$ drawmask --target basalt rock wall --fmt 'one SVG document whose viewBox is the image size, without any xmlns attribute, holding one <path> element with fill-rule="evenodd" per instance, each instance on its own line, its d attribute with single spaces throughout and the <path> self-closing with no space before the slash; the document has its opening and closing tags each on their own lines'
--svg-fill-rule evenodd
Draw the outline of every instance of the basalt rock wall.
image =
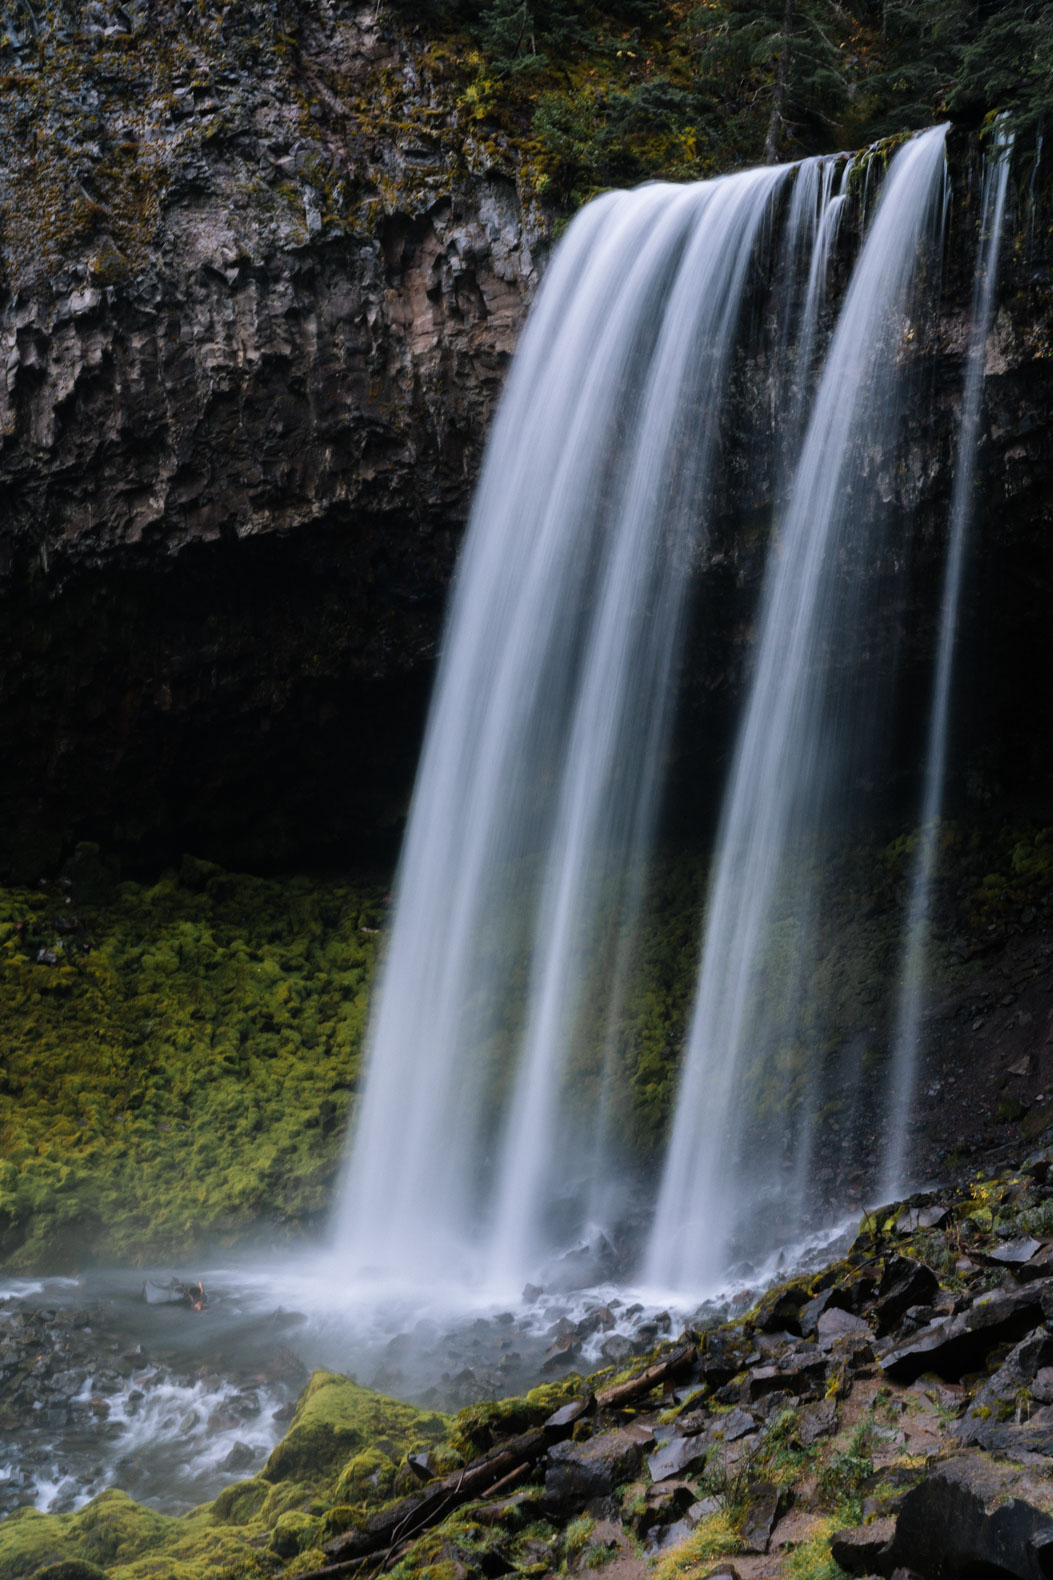
<svg viewBox="0 0 1053 1580">
<path fill-rule="evenodd" d="M 190 846 L 251 864 L 359 844 L 400 819 L 412 775 L 446 592 L 484 438 L 546 246 L 545 227 L 518 190 L 515 153 L 474 133 L 438 61 L 378 20 L 378 10 L 316 0 L 289 17 L 265 0 L 209 27 L 178 6 L 95 7 L 85 28 L 71 34 L 56 14 L 45 37 L 7 37 L 8 86 L 0 134 L 10 161 L 1 181 L 6 237 L 0 341 L 0 863 L 27 877 L 50 866 L 76 838 L 95 837 L 149 863 Z M 31 111 L 62 152 L 44 172 L 16 135 Z M 160 19 L 173 28 L 169 46 L 148 34 Z M 39 233 L 27 234 L 29 203 L 42 215 Z"/>
<path fill-rule="evenodd" d="M 412 781 L 450 578 L 486 435 L 510 355 L 548 252 L 550 227 L 534 196 L 523 152 L 482 123 L 459 88 L 458 63 L 369 7 L 319 0 L 290 11 L 274 0 L 207 15 L 158 3 L 88 8 L 75 31 L 60 6 L 43 6 L 37 34 L 9 32 L 2 48 L 0 387 L 0 868 L 30 879 L 53 867 L 77 840 L 93 839 L 147 868 L 188 848 L 235 865 L 393 853 Z M 959 778 L 979 795 L 1049 792 L 1053 708 L 1046 635 L 1053 466 L 1045 423 L 1051 396 L 1047 241 L 1025 186 L 1016 192 L 997 322 L 990 344 L 970 627 L 969 742 Z M 710 536 L 696 559 L 699 616 L 686 666 L 679 757 L 685 819 L 697 821 L 700 783 L 718 794 L 749 654 L 776 484 L 748 437 L 771 403 L 772 369 L 744 364 Z M 920 346 L 927 396 L 914 417 L 910 464 L 889 485 L 917 523 L 914 560 L 897 596 L 902 781 L 917 761 L 960 390 L 976 199 L 976 152 L 963 142 L 954 148 L 958 213 L 943 308 Z M 843 281 L 856 241 L 848 227 L 834 275 Z"/>
</svg>

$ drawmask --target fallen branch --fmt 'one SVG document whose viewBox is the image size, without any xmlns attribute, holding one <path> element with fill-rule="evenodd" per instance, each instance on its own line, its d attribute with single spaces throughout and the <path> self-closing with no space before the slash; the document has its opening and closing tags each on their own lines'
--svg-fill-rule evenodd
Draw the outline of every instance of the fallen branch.
<svg viewBox="0 0 1053 1580">
<path fill-rule="evenodd" d="M 575 1422 L 591 1405 L 583 1398 L 576 1409 L 567 1405 L 544 1425 L 498 1445 L 462 1469 L 378 1511 L 364 1526 L 332 1538 L 325 1549 L 334 1562 L 302 1576 L 299 1580 L 322 1580 L 361 1572 L 368 1562 L 383 1554 L 377 1574 L 414 1538 L 441 1522 L 453 1510 L 469 1501 L 505 1491 L 545 1454 L 549 1446 L 570 1436 Z M 620 1405 L 645 1395 L 695 1362 L 697 1355 L 694 1345 L 684 1345 L 633 1378 L 595 1395 L 595 1406 L 602 1409 Z"/>
<path fill-rule="evenodd" d="M 595 1394 L 595 1404 L 598 1409 L 615 1407 L 639 1398 L 693 1364 L 698 1359 L 695 1345 L 684 1345 L 633 1378 Z"/>
<path fill-rule="evenodd" d="M 544 1454 L 551 1442 L 569 1434 L 569 1426 L 564 1432 L 537 1428 L 496 1447 L 461 1470 L 439 1480 L 422 1492 L 408 1496 L 379 1511 L 361 1528 L 335 1538 L 325 1547 L 328 1554 L 339 1560 L 360 1559 L 399 1544 L 438 1523 L 457 1507 L 486 1493 L 512 1473 L 528 1467 Z"/>
</svg>

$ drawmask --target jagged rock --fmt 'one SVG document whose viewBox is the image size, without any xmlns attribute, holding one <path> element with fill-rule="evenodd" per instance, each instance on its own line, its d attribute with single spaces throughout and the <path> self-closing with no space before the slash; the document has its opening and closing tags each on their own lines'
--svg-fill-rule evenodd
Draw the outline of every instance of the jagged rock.
<svg viewBox="0 0 1053 1580">
<path fill-rule="evenodd" d="M 775 1526 L 781 1513 L 787 1505 L 787 1496 L 783 1490 L 768 1482 L 759 1482 L 750 1490 L 742 1530 L 742 1548 L 745 1553 L 767 1553 Z"/>
<path fill-rule="evenodd" d="M 825 1399 L 807 1407 L 801 1414 L 798 1430 L 803 1444 L 808 1447 L 814 1444 L 821 1438 L 835 1432 L 837 1425 L 837 1403 L 831 1399 Z"/>
<path fill-rule="evenodd" d="M 888 1548 L 894 1533 L 896 1522 L 891 1518 L 880 1518 L 863 1525 L 836 1532 L 831 1539 L 831 1555 L 836 1563 L 851 1575 L 869 1575 L 882 1570 L 882 1557 Z"/>
<path fill-rule="evenodd" d="M 1029 1237 L 1026 1237 L 1003 1242 L 1003 1244 L 987 1254 L 987 1259 L 996 1264 L 1016 1267 L 1021 1264 L 1029 1262 L 1036 1253 L 1042 1249 L 1042 1242 Z"/>
<path fill-rule="evenodd" d="M 927 1305 L 936 1295 L 939 1285 L 936 1274 L 925 1264 L 903 1256 L 896 1255 L 886 1258 L 872 1314 L 881 1329 L 886 1331 L 896 1324 L 910 1307 Z"/>
<path fill-rule="evenodd" d="M 782 1411 L 795 1408 L 798 1402 L 797 1397 L 788 1391 L 778 1390 L 762 1396 L 754 1405 L 759 1416 L 766 1420 L 771 1420 L 778 1416 Z"/>
<path fill-rule="evenodd" d="M 714 1416 L 706 1434 L 712 1442 L 718 1440 L 728 1443 L 737 1441 L 756 1429 L 756 1423 L 753 1416 L 747 1411 L 736 1407 L 726 1414 Z"/>
<path fill-rule="evenodd" d="M 555 1445 L 549 1450 L 545 1478 L 545 1498 L 547 1503 L 561 1507 L 578 1505 L 610 1494 L 617 1482 L 629 1479 L 642 1462 L 642 1446 L 624 1433 L 618 1430 L 598 1435 L 583 1442 L 566 1442 Z"/>
<path fill-rule="evenodd" d="M 966 1440 L 1002 1457 L 1024 1465 L 1041 1465 L 1053 1456 L 1053 1408 L 1046 1406 L 1039 1409 L 1026 1418 L 1018 1421 L 979 1420 L 972 1423 Z"/>
<path fill-rule="evenodd" d="M 806 1286 L 802 1284 L 792 1283 L 769 1291 L 758 1303 L 753 1319 L 754 1325 L 758 1331 L 765 1333 L 788 1332 L 799 1336 L 803 1329 L 799 1326 L 801 1310 L 810 1304 Z"/>
<path fill-rule="evenodd" d="M 744 1369 L 748 1350 L 743 1336 L 711 1332 L 706 1335 L 699 1361 L 701 1375 L 712 1388 L 717 1389 L 729 1382 Z"/>
<path fill-rule="evenodd" d="M 1048 1277 L 1053 1273 L 1053 1244 L 1045 1244 L 1025 1262 L 1014 1267 L 1015 1276 L 1021 1283 Z"/>
<path fill-rule="evenodd" d="M 1029 1480 L 1018 1471 L 978 1455 L 958 1457 L 940 1466 L 904 1498 L 898 1515 L 894 1537 L 884 1559 L 885 1574 L 900 1566 L 918 1570 L 930 1580 L 963 1580 L 982 1575 L 1015 1577 L 1019 1580 L 1048 1580 L 1053 1571 L 1053 1517 L 1032 1500 L 1040 1483 Z M 1047 1483 L 1040 1494 L 1047 1504 L 1051 1501 Z"/>
<path fill-rule="evenodd" d="M 942 1227 L 947 1221 L 949 1217 L 948 1209 L 939 1205 L 908 1209 L 896 1222 L 896 1231 L 902 1234 L 912 1233 L 918 1229 L 929 1229 Z"/>
<path fill-rule="evenodd" d="M 1012 1348 L 999 1367 L 976 1392 L 962 1420 L 954 1425 L 952 1431 L 964 1441 L 969 1441 L 973 1428 L 990 1420 L 993 1414 L 997 1418 L 1007 1405 L 1016 1408 L 1041 1369 L 1048 1367 L 1053 1378 L 1053 1337 L 1047 1325 L 1043 1324 Z"/>
<path fill-rule="evenodd" d="M 894 1343 L 878 1358 L 882 1370 L 895 1380 L 908 1381 L 931 1369 L 955 1381 L 966 1371 L 980 1369 L 985 1357 L 997 1343 L 1014 1342 L 1032 1330 L 1042 1318 L 1043 1310 L 1050 1293 L 1050 1281 L 1042 1281 L 1010 1293 L 998 1292 L 980 1297 L 959 1315 L 938 1320 L 921 1329 L 903 1343 Z"/>
<path fill-rule="evenodd" d="M 256 1451 L 249 1445 L 239 1440 L 235 1442 L 231 1449 L 221 1464 L 220 1469 L 226 1472 L 233 1472 L 247 1470 L 252 1466 L 256 1459 Z"/>
<path fill-rule="evenodd" d="M 587 1413 L 591 1406 L 591 1400 L 587 1398 L 575 1398 L 550 1415 L 544 1423 L 545 1427 L 550 1429 L 559 1428 L 571 1425 Z"/>
<path fill-rule="evenodd" d="M 779 1363 L 754 1368 L 750 1373 L 747 1384 L 748 1399 L 754 1401 L 773 1391 L 789 1391 L 801 1398 L 813 1389 L 824 1379 L 827 1361 L 826 1356 L 815 1346 L 802 1344 L 780 1358 Z"/>
<path fill-rule="evenodd" d="M 705 1457 L 710 1444 L 705 1434 L 674 1437 L 648 1458 L 648 1468 L 653 1482 L 659 1482 L 679 1475 L 684 1471 L 704 1463 Z"/>
<path fill-rule="evenodd" d="M 633 1342 L 623 1335 L 614 1334 L 600 1345 L 600 1354 L 603 1360 L 611 1364 L 616 1364 L 625 1360 L 634 1353 Z"/>
<path fill-rule="evenodd" d="M 696 1501 L 690 1488 L 683 1481 L 670 1486 L 654 1485 L 647 1490 L 644 1508 L 634 1515 L 631 1523 L 634 1531 L 642 1538 L 656 1526 L 668 1526 L 671 1522 L 683 1519 Z"/>
<path fill-rule="evenodd" d="M 823 1348 L 830 1348 L 837 1340 L 847 1337 L 873 1338 L 873 1332 L 865 1320 L 835 1306 L 829 1306 L 819 1317 L 816 1330 L 818 1343 Z"/>
<path fill-rule="evenodd" d="M 819 1319 L 830 1304 L 836 1292 L 834 1286 L 822 1291 L 804 1305 L 799 1314 L 799 1325 L 802 1336 L 811 1337 L 815 1335 Z"/>
</svg>

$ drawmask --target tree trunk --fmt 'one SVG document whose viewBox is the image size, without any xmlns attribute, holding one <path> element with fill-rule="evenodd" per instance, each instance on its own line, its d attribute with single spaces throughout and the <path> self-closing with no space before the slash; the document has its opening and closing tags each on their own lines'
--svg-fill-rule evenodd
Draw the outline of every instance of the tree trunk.
<svg viewBox="0 0 1053 1580">
<path fill-rule="evenodd" d="M 764 163 L 769 164 L 777 162 L 779 138 L 784 122 L 784 109 L 788 92 L 792 38 L 796 7 L 796 0 L 785 0 L 780 47 L 771 112 L 764 149 Z"/>
</svg>

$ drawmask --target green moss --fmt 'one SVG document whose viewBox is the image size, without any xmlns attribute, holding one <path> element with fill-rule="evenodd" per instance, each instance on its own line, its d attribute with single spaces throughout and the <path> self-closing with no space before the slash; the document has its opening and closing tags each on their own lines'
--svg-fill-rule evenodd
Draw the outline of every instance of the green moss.
<svg viewBox="0 0 1053 1580">
<path fill-rule="evenodd" d="M 585 1391 L 585 1385 L 579 1376 L 571 1375 L 553 1383 L 540 1385 L 523 1397 L 485 1402 L 467 1407 L 456 1415 L 448 1440 L 440 1451 L 436 1469 L 449 1470 L 489 1449 L 497 1438 L 518 1434 L 539 1426 L 556 1410 Z M 639 1361 L 636 1369 L 645 1364 Z"/>
<path fill-rule="evenodd" d="M 381 892 L 369 886 L 296 879 L 283 882 L 238 876 L 186 859 L 181 870 L 152 885 L 105 886 L 89 872 L 83 901 L 77 863 L 70 906 L 66 890 L 0 890 L 0 989 L 6 1009 L 0 1065 L 0 1258 L 9 1268 L 37 1270 L 97 1258 L 136 1260 L 187 1255 L 208 1236 L 226 1246 L 261 1222 L 280 1220 L 291 1231 L 325 1208 L 340 1159 L 358 1069 L 377 942 Z"/>
<path fill-rule="evenodd" d="M 447 1418 L 432 1412 L 425 1412 L 362 1387 L 343 1376 L 325 1371 L 314 1372 L 299 1402 L 288 1433 L 272 1453 L 260 1477 L 270 1483 L 321 1479 L 349 1460 L 359 1461 L 364 1450 L 396 1461 L 406 1453 L 434 1445 L 446 1432 Z M 341 1480 L 341 1497 L 355 1477 L 349 1464 Z"/>
<path fill-rule="evenodd" d="M 392 1496 L 398 1467 L 392 1457 L 371 1446 L 349 1459 L 340 1475 L 335 1488 L 336 1496 L 344 1502 L 351 1504 Z"/>
<path fill-rule="evenodd" d="M 30 1508 L 18 1510 L 0 1524 L 0 1580 L 19 1580 L 63 1559 L 76 1558 L 106 1568 L 126 1564 L 145 1550 L 156 1548 L 176 1522 L 133 1502 L 125 1493 L 110 1489 L 73 1515 L 49 1515 Z"/>
<path fill-rule="evenodd" d="M 711 1559 L 731 1557 L 738 1553 L 741 1543 L 740 1531 L 736 1522 L 726 1510 L 720 1510 L 702 1519 L 690 1537 L 660 1560 L 653 1571 L 653 1580 L 674 1580 L 702 1572 L 695 1567 Z"/>
<path fill-rule="evenodd" d="M 272 1489 L 265 1483 L 255 1479 L 233 1484 L 222 1491 L 211 1506 L 213 1521 L 218 1524 L 244 1525 L 248 1523 L 260 1512 Z"/>
<path fill-rule="evenodd" d="M 318 1518 L 295 1510 L 280 1515 L 272 1529 L 270 1539 L 270 1549 L 282 1558 L 290 1558 L 315 1544 L 322 1525 Z"/>
</svg>

